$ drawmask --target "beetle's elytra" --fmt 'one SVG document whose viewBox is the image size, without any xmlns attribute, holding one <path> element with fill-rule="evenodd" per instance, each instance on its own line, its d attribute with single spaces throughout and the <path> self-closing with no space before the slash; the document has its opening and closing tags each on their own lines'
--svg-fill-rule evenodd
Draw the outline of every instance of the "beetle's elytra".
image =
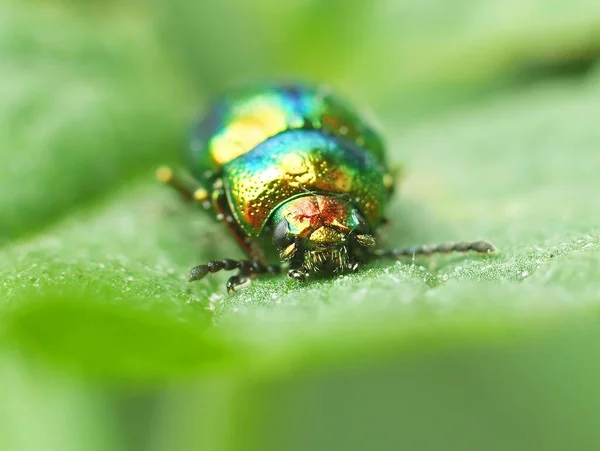
<svg viewBox="0 0 600 451">
<path fill-rule="evenodd" d="M 158 178 L 175 188 L 187 200 L 198 203 L 225 224 L 248 256 L 247 260 L 216 260 L 194 267 L 190 274 L 190 281 L 202 279 L 206 274 L 223 270 L 239 270 L 227 283 L 227 291 L 233 290 L 247 279 L 281 271 L 283 265 L 287 266 L 289 276 L 300 281 L 319 273 L 328 274 L 354 271 L 372 259 L 469 250 L 485 253 L 495 250 L 491 244 L 482 241 L 386 250 L 377 249 L 375 233 L 384 221 L 384 210 L 394 186 L 394 177 L 388 167 L 382 141 L 373 128 L 350 107 L 339 100 L 327 88 L 296 85 L 290 86 L 279 85 L 235 92 L 216 101 L 205 116 L 194 127 L 190 144 L 185 153 L 187 168 L 198 186 L 190 186 L 167 168 L 158 169 Z M 279 262 L 269 261 L 272 249 L 278 252 Z"/>
</svg>

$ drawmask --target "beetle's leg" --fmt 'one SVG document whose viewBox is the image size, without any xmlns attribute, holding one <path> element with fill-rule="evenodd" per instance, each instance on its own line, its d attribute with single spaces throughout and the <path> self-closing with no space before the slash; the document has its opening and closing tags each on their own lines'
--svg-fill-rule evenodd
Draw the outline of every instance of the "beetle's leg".
<svg viewBox="0 0 600 451">
<path fill-rule="evenodd" d="M 235 291 L 236 287 L 244 283 L 250 277 L 267 274 L 278 274 L 281 270 L 281 265 L 265 265 L 257 261 L 243 260 L 224 259 L 222 260 L 214 260 L 202 265 L 199 265 L 191 269 L 189 277 L 189 282 L 200 280 L 210 273 L 215 273 L 222 270 L 239 270 L 237 274 L 229 278 L 227 284 L 227 292 Z"/>
<path fill-rule="evenodd" d="M 236 291 L 236 288 L 245 283 L 249 277 L 253 278 L 261 275 L 270 274 L 277 274 L 281 272 L 281 265 L 264 265 L 255 261 L 245 268 L 240 268 L 238 274 L 230 277 L 227 282 L 226 285 L 227 292 Z"/>
<path fill-rule="evenodd" d="M 216 219 L 223 222 L 229 230 L 245 253 L 250 257 L 250 260 L 234 260 L 230 259 L 216 260 L 211 261 L 206 264 L 194 267 L 190 272 L 189 281 L 193 281 L 202 279 L 209 273 L 213 273 L 222 270 L 239 270 L 237 274 L 229 278 L 227 285 L 227 292 L 235 291 L 235 288 L 245 283 L 248 277 L 254 277 L 263 274 L 280 272 L 281 267 L 277 265 L 267 265 L 262 249 L 254 243 L 252 239 L 246 235 L 233 218 L 221 180 L 217 179 L 214 183 L 210 198 L 207 197 L 203 204 L 207 208 L 212 209 L 216 214 Z"/>
<path fill-rule="evenodd" d="M 180 177 L 178 177 L 170 167 L 162 166 L 156 170 L 156 178 L 160 181 L 170 186 L 180 194 L 185 201 L 198 203 L 207 209 L 211 207 L 209 200 L 209 193 L 205 189 L 198 186 L 199 185 L 194 186 L 189 182 Z"/>
<path fill-rule="evenodd" d="M 253 261 L 257 261 L 262 264 L 266 264 L 266 259 L 263 250 L 248 236 L 243 231 L 233 217 L 224 191 L 220 180 L 217 180 L 214 185 L 212 195 L 212 207 L 217 213 L 217 220 L 223 221 L 242 249 Z"/>
<path fill-rule="evenodd" d="M 201 280 L 208 273 L 223 270 L 232 270 L 239 269 L 238 274 L 231 277 L 226 284 L 228 292 L 234 290 L 238 286 L 244 283 L 248 277 L 269 273 L 277 273 L 281 271 L 281 265 L 267 265 L 263 251 L 238 226 L 231 213 L 221 179 L 215 179 L 211 194 L 203 188 L 197 186 L 192 188 L 192 183 L 177 176 L 170 167 L 164 166 L 155 171 L 158 180 L 172 187 L 187 201 L 201 204 L 206 209 L 212 209 L 216 214 L 216 219 L 224 222 L 242 249 L 250 256 L 252 260 L 234 260 L 228 259 L 211 261 L 206 264 L 194 267 L 190 272 L 189 281 Z"/>
<path fill-rule="evenodd" d="M 373 256 L 380 258 L 391 258 L 393 259 L 403 257 L 419 255 L 443 254 L 453 252 L 465 252 L 472 251 L 485 254 L 494 252 L 496 249 L 491 243 L 484 241 L 475 241 L 473 242 L 465 242 L 447 243 L 435 245 L 423 245 L 400 249 L 380 250 L 373 251 Z"/>
<path fill-rule="evenodd" d="M 307 277 L 308 277 L 306 272 L 301 269 L 290 269 L 288 272 L 288 276 L 293 279 L 299 282 L 303 282 L 306 281 Z"/>
</svg>

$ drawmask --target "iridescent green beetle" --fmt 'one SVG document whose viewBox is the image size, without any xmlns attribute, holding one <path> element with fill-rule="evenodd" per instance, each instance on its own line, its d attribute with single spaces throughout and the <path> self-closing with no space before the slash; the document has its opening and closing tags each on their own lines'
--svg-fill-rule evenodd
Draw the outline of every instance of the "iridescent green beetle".
<svg viewBox="0 0 600 451">
<path fill-rule="evenodd" d="M 191 142 L 185 153 L 186 164 L 197 185 L 192 187 L 166 167 L 160 168 L 157 175 L 160 180 L 171 185 L 187 199 L 198 203 L 225 223 L 248 257 L 248 260 L 216 260 L 194 267 L 190 273 L 190 282 L 221 270 L 239 270 L 227 283 L 227 291 L 234 290 L 248 279 L 264 274 L 281 272 L 282 264 L 288 266 L 288 276 L 300 281 L 317 274 L 329 274 L 355 271 L 370 260 L 442 252 L 460 251 L 493 252 L 493 245 L 482 241 L 386 250 L 376 249 L 375 231 L 384 223 L 384 208 L 394 188 L 394 177 L 388 167 L 382 141 L 372 127 L 351 108 L 336 98 L 327 88 L 296 85 L 277 85 L 233 93 L 218 100 L 194 129 Z M 280 263 L 268 262 L 270 248 L 278 251 Z"/>
</svg>

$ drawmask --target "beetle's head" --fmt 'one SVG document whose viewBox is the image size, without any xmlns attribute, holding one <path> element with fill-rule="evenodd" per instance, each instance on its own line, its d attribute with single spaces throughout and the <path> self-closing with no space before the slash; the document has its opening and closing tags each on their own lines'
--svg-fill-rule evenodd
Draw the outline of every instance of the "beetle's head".
<svg viewBox="0 0 600 451">
<path fill-rule="evenodd" d="M 273 216 L 273 243 L 278 250 L 282 261 L 290 261 L 290 276 L 301 280 L 311 273 L 327 273 L 353 271 L 357 269 L 365 249 L 375 245 L 375 240 L 365 219 L 346 197 L 321 194 L 306 194 L 308 195 L 287 201 L 276 210 Z"/>
</svg>

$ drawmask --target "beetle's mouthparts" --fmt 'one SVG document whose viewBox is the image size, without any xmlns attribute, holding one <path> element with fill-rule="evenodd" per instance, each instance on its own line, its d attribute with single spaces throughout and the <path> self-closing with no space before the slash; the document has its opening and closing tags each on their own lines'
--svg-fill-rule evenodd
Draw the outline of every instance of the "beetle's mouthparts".
<svg viewBox="0 0 600 451">
<path fill-rule="evenodd" d="M 339 247 L 341 248 L 306 250 L 304 257 L 304 267 L 310 272 L 319 272 L 330 273 L 341 272 L 354 269 L 356 265 L 351 259 L 345 246 Z"/>
</svg>

